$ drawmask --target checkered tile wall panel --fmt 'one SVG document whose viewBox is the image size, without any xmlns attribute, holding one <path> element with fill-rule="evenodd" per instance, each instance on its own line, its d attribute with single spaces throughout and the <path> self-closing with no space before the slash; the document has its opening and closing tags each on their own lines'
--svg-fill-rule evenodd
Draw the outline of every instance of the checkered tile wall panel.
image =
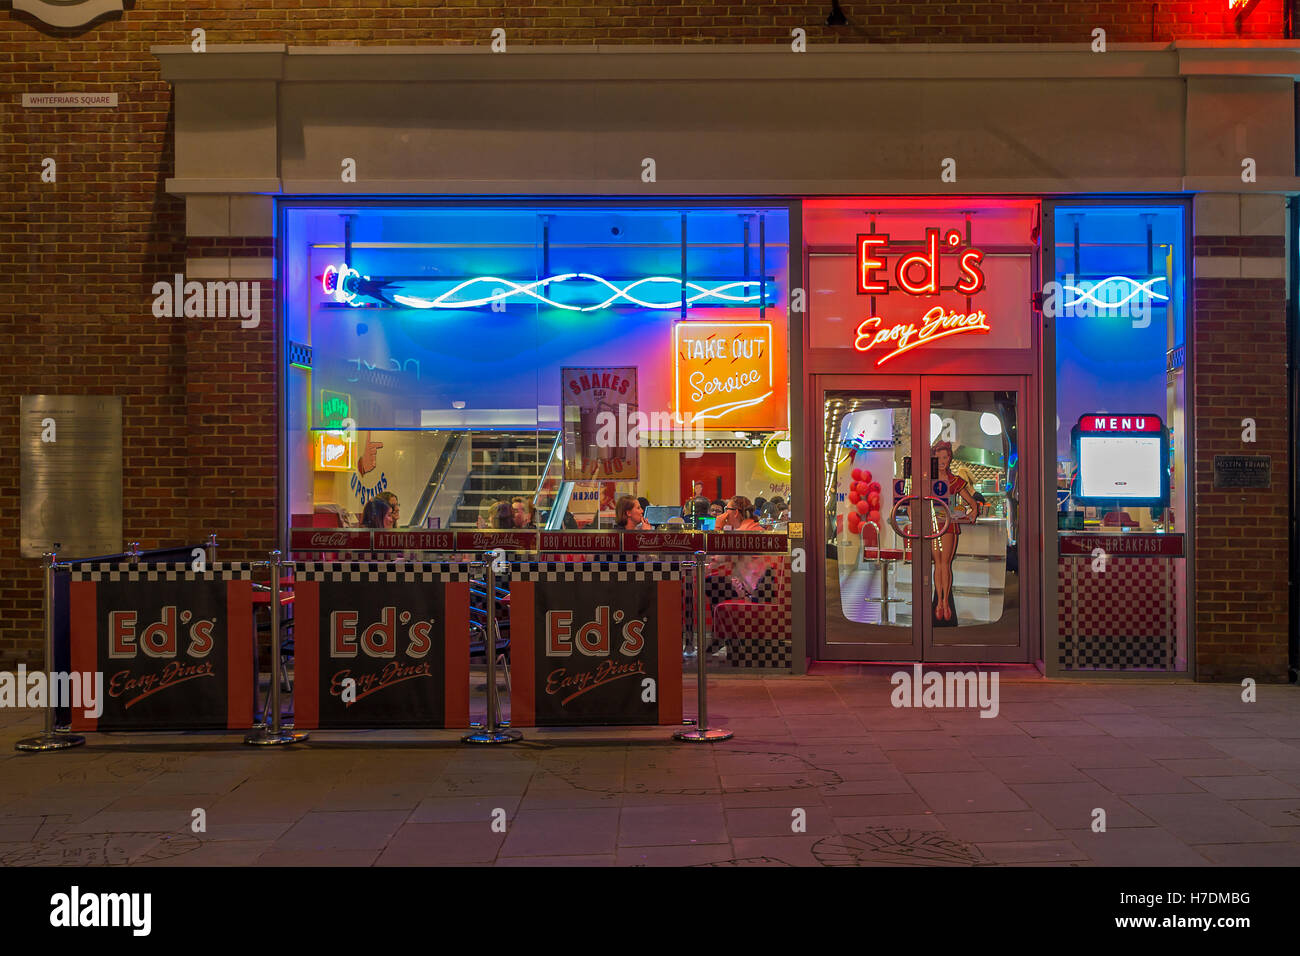
<svg viewBox="0 0 1300 956">
<path fill-rule="evenodd" d="M 1091 556 L 1065 557 L 1058 562 L 1058 625 L 1062 639 L 1058 663 L 1067 670 L 1173 669 L 1176 650 L 1176 565 L 1169 559 L 1136 557 L 1113 558 L 1106 563 L 1104 571 L 1093 571 Z"/>
</svg>

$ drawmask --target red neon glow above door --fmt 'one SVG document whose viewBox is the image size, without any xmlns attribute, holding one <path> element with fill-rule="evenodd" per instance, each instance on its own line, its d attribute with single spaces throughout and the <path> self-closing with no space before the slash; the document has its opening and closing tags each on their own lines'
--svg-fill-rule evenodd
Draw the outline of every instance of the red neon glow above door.
<svg viewBox="0 0 1300 956">
<path fill-rule="evenodd" d="M 854 347 L 861 352 L 868 352 L 876 347 L 893 345 L 893 349 L 882 355 L 876 363 L 877 368 L 888 361 L 912 350 L 955 335 L 968 333 L 987 334 L 991 331 L 986 313 L 981 310 L 965 313 L 951 312 L 938 305 L 922 316 L 920 328 L 916 323 L 899 323 L 887 329 L 881 329 L 882 318 L 873 315 L 858 326 Z"/>
<path fill-rule="evenodd" d="M 899 257 L 893 270 L 894 282 L 902 291 L 915 296 L 937 295 L 944 290 L 942 254 L 960 248 L 963 240 L 958 230 L 948 230 L 941 247 L 938 228 L 926 228 L 923 251 Z M 888 232 L 857 235 L 858 273 L 858 294 L 887 295 L 891 290 L 887 277 L 877 277 L 876 272 L 888 270 L 888 258 L 877 256 L 877 250 L 888 247 L 891 241 Z M 951 288 L 962 295 L 973 295 L 984 289 L 985 277 L 980 265 L 985 253 L 973 246 L 960 254 L 957 265 L 960 277 Z"/>
</svg>

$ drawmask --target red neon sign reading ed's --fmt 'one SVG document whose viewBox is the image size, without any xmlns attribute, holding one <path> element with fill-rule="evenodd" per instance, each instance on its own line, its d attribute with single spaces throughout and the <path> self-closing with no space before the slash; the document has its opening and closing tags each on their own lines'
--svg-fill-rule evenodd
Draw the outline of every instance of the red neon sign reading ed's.
<svg viewBox="0 0 1300 956">
<path fill-rule="evenodd" d="M 941 243 L 938 228 L 927 228 L 925 232 L 924 249 L 898 258 L 892 271 L 894 283 L 901 290 L 915 296 L 937 295 L 944 290 L 942 253 L 960 248 L 963 236 L 956 230 L 948 230 Z M 887 295 L 891 290 L 888 275 L 888 259 L 879 252 L 890 245 L 890 236 L 887 232 L 857 235 L 858 279 L 858 294 Z M 985 254 L 973 246 L 961 253 L 956 264 L 959 277 L 951 289 L 963 295 L 973 295 L 984 289 L 985 277 L 980 264 Z M 877 272 L 885 272 L 885 276 L 877 276 Z"/>
</svg>

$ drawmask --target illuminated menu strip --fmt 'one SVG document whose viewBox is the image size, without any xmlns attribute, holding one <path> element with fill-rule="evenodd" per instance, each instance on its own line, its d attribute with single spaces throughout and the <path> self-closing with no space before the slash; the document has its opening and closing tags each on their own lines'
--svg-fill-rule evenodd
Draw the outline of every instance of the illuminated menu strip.
<svg viewBox="0 0 1300 956">
<path fill-rule="evenodd" d="M 369 529 L 347 529 L 295 528 L 290 531 L 290 549 L 296 551 L 412 551 L 473 552 L 494 550 L 588 553 L 601 552 L 692 553 L 701 550 L 714 554 L 786 553 L 789 546 L 788 535 L 781 533 L 751 532 L 650 532 L 628 531 L 570 532 L 504 531 L 384 531 Z"/>
</svg>

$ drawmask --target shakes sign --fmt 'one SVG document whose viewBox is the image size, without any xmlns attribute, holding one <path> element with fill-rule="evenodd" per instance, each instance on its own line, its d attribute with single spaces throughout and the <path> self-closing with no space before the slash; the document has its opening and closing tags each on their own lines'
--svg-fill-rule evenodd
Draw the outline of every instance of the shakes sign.
<svg viewBox="0 0 1300 956">
<path fill-rule="evenodd" d="M 570 565 L 562 572 L 527 572 L 511 586 L 514 677 L 511 722 L 516 726 L 679 724 L 681 719 L 681 586 L 672 572 L 646 569 L 612 570 L 600 565 Z"/>
<path fill-rule="evenodd" d="M 105 689 L 103 714 L 97 719 L 86 718 L 81 710 L 72 708 L 71 727 L 77 731 L 242 729 L 252 726 L 253 705 L 252 581 L 224 577 L 218 566 L 207 572 L 190 572 L 188 565 L 141 568 L 133 564 L 72 569 L 70 588 L 71 667 L 78 672 L 103 672 Z"/>
<path fill-rule="evenodd" d="M 295 586 L 295 726 L 304 728 L 463 727 L 468 725 L 469 583 L 446 566 L 434 564 L 395 565 L 374 567 L 344 564 L 305 565 Z"/>
<path fill-rule="evenodd" d="M 561 370 L 562 382 L 564 477 L 566 481 L 599 480 L 630 480 L 638 477 L 638 450 L 640 439 L 634 427 L 629 434 L 629 422 L 637 421 L 637 369 L 633 367 L 613 368 L 565 368 Z"/>
</svg>

